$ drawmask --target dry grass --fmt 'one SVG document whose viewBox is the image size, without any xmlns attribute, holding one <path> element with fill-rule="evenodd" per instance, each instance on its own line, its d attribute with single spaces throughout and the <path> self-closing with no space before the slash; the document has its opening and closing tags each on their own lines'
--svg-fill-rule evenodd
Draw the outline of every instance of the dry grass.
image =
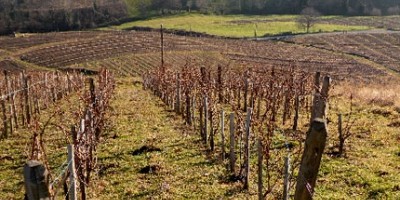
<svg viewBox="0 0 400 200">
<path fill-rule="evenodd" d="M 371 84 L 373 83 L 367 84 L 357 85 L 345 83 L 336 86 L 332 93 L 335 96 L 343 96 L 347 98 L 351 98 L 352 97 L 357 101 L 373 106 L 388 107 L 392 106 L 396 107 L 400 107 L 400 85 L 394 82 L 389 82 L 385 84 Z"/>
</svg>

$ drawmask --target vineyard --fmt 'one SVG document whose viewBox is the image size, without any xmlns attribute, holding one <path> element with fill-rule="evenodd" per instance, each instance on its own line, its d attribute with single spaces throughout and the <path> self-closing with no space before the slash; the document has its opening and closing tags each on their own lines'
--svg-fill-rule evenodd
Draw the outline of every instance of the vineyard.
<svg viewBox="0 0 400 200">
<path fill-rule="evenodd" d="M 344 53 L 360 57 L 365 58 L 376 63 L 396 72 L 399 72 L 400 68 L 397 53 L 400 47 L 399 46 L 400 36 L 398 33 L 388 34 L 364 34 L 360 35 L 356 34 L 341 34 L 332 36 L 310 37 L 297 38 L 294 42 L 304 45 L 311 46 L 336 52 Z"/>
<path fill-rule="evenodd" d="M 353 17 L 347 18 L 339 17 L 321 20 L 322 23 L 334 24 L 349 25 L 356 25 L 360 26 L 361 25 L 370 27 L 381 28 L 385 28 L 389 30 L 398 30 L 400 29 L 399 16 L 394 15 L 392 16 L 388 16 L 374 17 L 373 19 L 366 17 Z"/>
<path fill-rule="evenodd" d="M 398 132 L 400 100 L 397 89 L 399 66 L 398 57 L 400 36 L 397 32 L 371 33 L 343 33 L 304 35 L 277 41 L 272 40 L 262 41 L 184 36 L 155 32 L 125 31 L 87 31 L 82 32 L 34 34 L 0 38 L 1 123 L 0 171 L 1 199 L 21 199 L 25 196 L 46 195 L 56 198 L 101 199 L 146 199 L 150 198 L 171 199 L 299 199 L 303 198 L 326 199 L 396 199 L 400 197 L 399 173 L 400 151 L 397 144 L 400 137 Z M 42 176 L 46 180 L 38 183 L 28 178 L 31 173 Z M 317 136 L 321 142 L 315 152 L 310 151 Z M 45 188 L 39 195 L 35 187 Z"/>
</svg>

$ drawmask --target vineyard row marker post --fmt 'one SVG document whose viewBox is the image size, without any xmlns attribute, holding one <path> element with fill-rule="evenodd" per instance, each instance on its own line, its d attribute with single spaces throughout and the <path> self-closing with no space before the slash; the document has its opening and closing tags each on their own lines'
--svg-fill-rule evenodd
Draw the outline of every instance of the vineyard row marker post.
<svg viewBox="0 0 400 200">
<path fill-rule="evenodd" d="M 293 128 L 291 128 L 295 131 L 297 130 L 298 126 L 299 113 L 300 105 L 299 95 L 296 95 L 295 100 L 295 113 L 294 117 Z"/>
<path fill-rule="evenodd" d="M 310 129 L 305 142 L 305 147 L 301 162 L 299 173 L 297 180 L 296 189 L 294 199 L 297 200 L 312 199 L 313 194 L 316 183 L 318 172 L 321 162 L 322 155 L 325 147 L 327 135 L 328 134 L 327 130 L 326 121 L 320 118 L 316 118 L 311 125 Z"/>
<path fill-rule="evenodd" d="M 244 189 L 246 189 L 246 191 L 249 187 L 250 166 L 250 132 L 251 122 L 252 108 L 248 108 L 247 110 L 246 125 L 245 145 L 244 154 L 244 159 L 245 172 Z"/>
<path fill-rule="evenodd" d="M 1 137 L 0 138 L 8 138 L 8 134 L 7 113 L 6 114 L 7 110 L 5 104 L 5 100 L 3 99 L 0 100 L 1 102 L 1 107 L 3 115 L 2 117 L 3 123 L 3 129 L 2 133 L 3 132 Z"/>
<path fill-rule="evenodd" d="M 331 83 L 331 79 L 329 76 L 325 76 L 323 81 L 323 85 L 321 91 L 314 94 L 314 99 L 312 109 L 311 122 L 314 121 L 315 118 L 323 118 L 323 120 L 326 116 L 327 111 L 328 107 L 328 95 Z"/>
<path fill-rule="evenodd" d="M 224 111 L 222 108 L 221 113 L 221 120 L 220 124 L 221 132 L 221 155 L 222 163 L 225 159 L 225 141 L 224 126 L 225 126 L 224 123 Z"/>
<path fill-rule="evenodd" d="M 74 145 L 71 145 L 71 144 L 67 146 L 68 150 L 68 163 L 70 163 L 69 167 L 70 175 L 70 186 L 68 196 L 69 196 L 69 200 L 77 200 L 76 191 L 77 191 L 76 184 L 76 180 L 75 163 L 75 158 Z"/>
<path fill-rule="evenodd" d="M 162 23 L 160 27 L 161 41 L 161 66 L 163 69 L 164 65 L 164 37 L 163 30 L 163 26 Z"/>
<path fill-rule="evenodd" d="M 258 160 L 258 198 L 259 200 L 263 200 L 263 178 L 262 176 L 263 172 L 262 168 L 263 164 L 263 149 L 262 142 L 261 138 L 258 138 L 257 146 Z"/>
<path fill-rule="evenodd" d="M 180 76 L 179 72 L 176 76 L 177 78 L 176 97 L 176 101 L 175 112 L 178 114 L 182 113 L 181 112 L 181 95 L 180 80 Z"/>
<path fill-rule="evenodd" d="M 208 136 L 208 132 L 207 134 L 208 128 L 208 98 L 206 97 L 204 97 L 204 143 L 207 144 Z"/>
<path fill-rule="evenodd" d="M 231 113 L 230 116 L 230 170 L 231 174 L 235 174 L 235 133 L 234 135 L 235 130 L 234 113 Z"/>
<path fill-rule="evenodd" d="M 25 104 L 26 120 L 28 127 L 31 123 L 31 118 L 30 107 L 29 98 L 30 94 L 29 89 L 29 77 L 26 76 L 24 72 L 23 74 L 23 78 L 24 90 Z"/>
<path fill-rule="evenodd" d="M 215 145 L 214 138 L 214 131 L 213 124 L 214 122 L 213 117 L 214 113 L 211 108 L 210 113 L 210 135 L 209 133 L 210 137 L 210 148 L 213 153 Z"/>
<path fill-rule="evenodd" d="M 290 179 L 290 169 L 291 171 L 290 163 L 290 159 L 289 154 L 286 158 L 285 156 L 285 163 L 284 180 L 284 187 L 283 196 L 283 200 L 287 200 L 289 199 Z"/>
</svg>

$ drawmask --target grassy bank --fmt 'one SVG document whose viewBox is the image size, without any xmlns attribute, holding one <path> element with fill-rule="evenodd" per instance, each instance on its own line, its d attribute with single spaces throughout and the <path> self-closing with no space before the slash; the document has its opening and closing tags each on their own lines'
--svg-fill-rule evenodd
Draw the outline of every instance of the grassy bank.
<svg viewBox="0 0 400 200">
<path fill-rule="evenodd" d="M 270 15 L 266 16 L 228 15 L 223 16 L 217 15 L 187 14 L 164 17 L 159 17 L 146 20 L 131 22 L 120 25 L 107 28 L 105 29 L 124 29 L 136 26 L 158 28 L 162 23 L 166 29 L 181 29 L 189 31 L 204 32 L 211 34 L 220 36 L 243 37 L 253 37 L 256 30 L 258 36 L 269 35 L 277 35 L 290 32 L 293 33 L 303 33 L 306 31 L 302 28 L 300 28 L 296 22 L 296 15 Z M 368 26 L 350 26 L 334 24 L 318 23 L 310 29 L 310 32 L 324 32 L 362 30 L 368 29 Z"/>
</svg>

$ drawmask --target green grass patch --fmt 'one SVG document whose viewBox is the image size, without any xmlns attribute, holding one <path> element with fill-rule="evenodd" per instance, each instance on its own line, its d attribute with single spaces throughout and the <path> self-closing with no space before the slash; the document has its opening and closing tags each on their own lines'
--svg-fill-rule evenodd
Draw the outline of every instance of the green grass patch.
<svg viewBox="0 0 400 200">
<path fill-rule="evenodd" d="M 138 21 L 126 23 L 119 26 L 110 27 L 105 29 L 124 29 L 136 26 L 159 28 L 162 23 L 166 29 L 181 29 L 189 31 L 203 32 L 214 35 L 236 37 L 253 37 L 256 30 L 258 36 L 269 35 L 278 35 L 284 33 L 305 33 L 304 29 L 299 27 L 296 21 L 296 15 L 271 15 L 263 16 L 255 15 L 251 16 L 245 15 L 214 15 L 192 14 L 184 14 L 173 16 L 152 18 L 147 20 Z M 365 26 L 350 26 L 331 24 L 326 24 L 320 23 L 311 28 L 310 32 L 324 32 L 341 31 L 364 30 L 370 28 Z"/>
</svg>

